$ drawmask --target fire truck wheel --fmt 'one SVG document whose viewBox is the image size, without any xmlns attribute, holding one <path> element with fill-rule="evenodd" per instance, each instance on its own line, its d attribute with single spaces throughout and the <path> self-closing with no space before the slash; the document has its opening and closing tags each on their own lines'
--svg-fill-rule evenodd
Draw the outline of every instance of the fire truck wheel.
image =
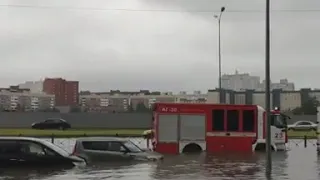
<svg viewBox="0 0 320 180">
<path fill-rule="evenodd" d="M 260 143 L 256 145 L 255 150 L 257 152 L 266 152 L 266 144 L 264 143 Z M 274 147 L 272 146 L 271 145 L 271 150 L 274 151 Z"/>
<path fill-rule="evenodd" d="M 191 143 L 187 145 L 183 148 L 182 152 L 185 153 L 198 153 L 202 151 L 201 145 L 200 147 L 199 145 L 195 143 Z"/>
</svg>

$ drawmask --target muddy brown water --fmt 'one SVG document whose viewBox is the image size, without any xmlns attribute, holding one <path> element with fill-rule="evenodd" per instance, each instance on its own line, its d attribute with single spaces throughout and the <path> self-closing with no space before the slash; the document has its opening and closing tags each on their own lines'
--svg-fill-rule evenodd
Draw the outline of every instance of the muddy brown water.
<svg viewBox="0 0 320 180">
<path fill-rule="evenodd" d="M 168 179 L 183 180 L 195 179 L 204 180 L 227 180 L 231 179 L 238 180 L 262 180 L 266 179 L 265 174 L 265 153 L 245 154 L 234 153 L 212 154 L 201 153 L 203 154 L 191 155 L 166 156 L 163 162 L 157 162 L 112 163 L 114 164 L 104 163 L 96 164 L 84 167 L 76 167 L 72 169 L 62 170 L 47 169 L 35 170 L 8 170 L 0 172 L 0 180 L 5 179 L 59 180 L 63 179 L 74 180 L 102 180 L 106 179 L 131 180 L 138 180 L 142 179 L 149 180 L 164 180 Z M 304 143 L 300 140 L 290 140 L 289 145 L 290 150 L 286 152 L 273 153 L 273 170 L 272 179 L 287 180 L 285 179 L 296 180 L 320 180 L 320 159 L 317 155 L 315 141 L 311 140 L 307 142 L 308 147 L 304 149 Z M 56 139 L 54 143 L 71 152 L 74 144 L 74 139 Z M 146 147 L 145 141 L 140 139 L 132 139 L 132 141 L 142 147 Z"/>
</svg>

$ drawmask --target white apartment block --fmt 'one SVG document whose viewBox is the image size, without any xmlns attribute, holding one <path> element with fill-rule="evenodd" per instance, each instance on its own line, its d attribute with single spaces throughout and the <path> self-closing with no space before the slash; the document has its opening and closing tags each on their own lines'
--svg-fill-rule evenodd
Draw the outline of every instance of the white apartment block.
<svg viewBox="0 0 320 180">
<path fill-rule="evenodd" d="M 39 93 L 43 92 L 43 81 L 25 81 L 27 82 L 18 85 L 20 89 L 30 89 L 30 92 L 33 93 Z"/>
<path fill-rule="evenodd" d="M 99 109 L 103 108 L 110 109 L 116 111 L 124 111 L 128 110 L 129 105 L 134 109 L 139 103 L 143 103 L 145 107 L 150 108 L 155 102 L 180 103 L 219 103 L 219 92 L 215 90 L 208 92 L 204 94 L 198 91 L 190 94 L 182 90 L 179 94 L 164 93 L 157 95 L 146 95 L 142 94 L 132 95 L 121 94 L 111 95 L 98 95 L 94 94 L 86 95 L 80 95 L 80 102 L 82 107 L 89 108 L 98 107 Z M 278 106 L 282 111 L 291 110 L 295 108 L 300 107 L 303 100 L 301 96 L 302 91 L 271 91 L 275 94 L 271 94 L 271 107 Z M 261 106 L 265 108 L 265 96 L 264 92 L 258 91 L 250 91 L 250 93 L 242 91 L 227 91 L 225 95 L 226 104 L 252 104 Z M 311 97 L 316 97 L 320 102 L 320 90 L 310 90 L 309 95 Z"/>
<path fill-rule="evenodd" d="M 142 94 L 132 95 L 119 94 L 109 95 L 99 95 L 95 94 L 85 95 L 80 95 L 79 100 L 80 104 L 83 108 L 96 109 L 106 109 L 122 111 L 127 111 L 130 105 L 134 109 L 139 103 L 143 103 L 147 108 L 151 108 L 155 102 L 169 102 L 192 103 L 205 103 L 207 99 L 207 94 L 201 94 L 201 91 L 194 91 L 194 94 L 188 94 L 185 92 L 180 92 L 180 94 L 174 94 L 170 92 L 161 93 L 160 95 L 146 95 Z"/>
<path fill-rule="evenodd" d="M 277 89 L 282 89 L 284 91 L 293 91 L 295 90 L 295 86 L 293 82 L 290 82 L 286 79 L 279 79 L 281 80 L 277 83 L 272 83 L 271 81 L 270 85 L 270 89 L 272 90 Z M 265 89 L 265 81 L 264 79 L 260 85 L 259 89 L 260 91 L 264 91 Z"/>
<path fill-rule="evenodd" d="M 21 108 L 22 110 L 22 108 L 27 111 L 33 111 L 43 109 L 50 109 L 54 108 L 55 104 L 55 99 L 54 95 L 50 95 L 42 93 L 19 92 L 17 92 L 0 91 L 0 108 L 8 110 L 17 110 Z"/>
<path fill-rule="evenodd" d="M 279 99 L 276 99 L 279 103 L 280 101 L 279 108 L 284 111 L 291 110 L 301 106 L 302 98 L 301 100 L 301 95 L 300 91 L 282 91 L 280 94 Z M 252 104 L 257 105 L 258 105 L 265 108 L 265 93 L 260 91 L 256 91 L 255 93 L 254 91 L 251 97 L 250 96 Z M 234 92 L 234 98 L 233 103 L 236 104 L 246 104 L 246 96 L 245 92 Z M 219 92 L 217 91 L 212 91 L 207 93 L 207 103 L 219 103 Z M 320 91 L 309 92 L 310 97 L 316 97 L 320 102 Z M 231 104 L 230 93 L 226 92 L 226 104 Z M 274 94 L 271 94 L 270 99 L 271 105 L 273 108 L 273 98 Z"/>
<path fill-rule="evenodd" d="M 236 71 L 235 74 L 228 74 L 222 75 L 221 80 L 221 85 L 223 89 L 231 90 L 236 91 L 255 90 L 260 91 L 264 91 L 265 89 L 265 80 L 263 80 L 260 84 L 260 77 L 258 76 L 252 76 L 248 73 L 243 73 L 241 74 Z M 271 90 L 277 89 L 281 89 L 284 91 L 293 91 L 295 90 L 295 86 L 293 82 L 290 82 L 286 79 L 280 79 L 280 81 L 276 83 L 274 83 L 270 82 L 270 86 Z"/>
<path fill-rule="evenodd" d="M 177 95 L 175 95 L 175 102 L 180 103 L 206 103 L 207 101 L 207 94 L 202 94 L 201 91 L 194 91 L 193 94 L 188 94 L 184 91 L 182 91 Z"/>
<path fill-rule="evenodd" d="M 226 74 L 222 75 L 221 80 L 221 87 L 224 89 L 236 91 L 243 91 L 248 89 L 255 90 L 259 88 L 260 84 L 260 77 L 258 76 L 252 76 L 248 73 L 238 73 L 238 71 L 236 71 L 235 74 Z"/>
</svg>

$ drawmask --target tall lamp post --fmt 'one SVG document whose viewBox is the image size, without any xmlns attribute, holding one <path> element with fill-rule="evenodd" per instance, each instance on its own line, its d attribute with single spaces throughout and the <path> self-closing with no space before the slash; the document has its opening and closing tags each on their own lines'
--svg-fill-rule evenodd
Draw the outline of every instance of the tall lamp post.
<svg viewBox="0 0 320 180">
<path fill-rule="evenodd" d="M 269 177 L 271 175 L 272 167 L 271 146 L 271 125 L 270 112 L 271 108 L 270 95 L 270 0 L 266 0 L 266 8 L 265 35 L 265 78 L 266 82 L 265 91 L 265 98 L 266 118 L 267 122 L 266 131 L 266 155 L 267 153 L 266 160 L 266 175 Z"/>
<path fill-rule="evenodd" d="M 221 72 L 221 19 L 222 15 L 225 10 L 225 7 L 221 7 L 219 15 L 214 15 L 214 16 L 218 21 L 218 51 L 219 67 L 219 101 L 220 103 L 224 103 L 224 99 L 222 97 L 222 89 Z"/>
</svg>

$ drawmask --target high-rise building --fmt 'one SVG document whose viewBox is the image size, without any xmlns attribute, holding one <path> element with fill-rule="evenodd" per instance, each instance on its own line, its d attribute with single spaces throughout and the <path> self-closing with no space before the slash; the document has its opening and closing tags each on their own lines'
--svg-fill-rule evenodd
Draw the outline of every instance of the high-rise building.
<svg viewBox="0 0 320 180">
<path fill-rule="evenodd" d="M 276 89 L 280 89 L 284 91 L 293 91 L 295 90 L 295 86 L 293 82 L 290 82 L 286 79 L 279 79 L 281 80 L 277 83 L 272 83 L 270 80 L 270 89 L 272 90 Z M 264 91 L 265 89 L 265 81 L 264 79 L 260 85 L 259 91 L 260 89 L 260 91 Z"/>
<path fill-rule="evenodd" d="M 238 71 L 236 71 L 235 74 L 226 74 L 222 75 L 221 80 L 221 88 L 224 89 L 232 90 L 237 91 L 251 90 L 255 90 L 259 88 L 260 84 L 260 77 L 258 76 L 252 76 L 248 73 L 238 73 Z"/>
<path fill-rule="evenodd" d="M 79 82 L 77 81 L 68 81 L 64 79 L 60 78 L 46 78 L 43 83 L 43 92 L 48 93 L 46 94 L 51 94 L 55 95 L 55 105 L 58 106 L 74 106 L 78 105 L 79 93 Z"/>
</svg>

